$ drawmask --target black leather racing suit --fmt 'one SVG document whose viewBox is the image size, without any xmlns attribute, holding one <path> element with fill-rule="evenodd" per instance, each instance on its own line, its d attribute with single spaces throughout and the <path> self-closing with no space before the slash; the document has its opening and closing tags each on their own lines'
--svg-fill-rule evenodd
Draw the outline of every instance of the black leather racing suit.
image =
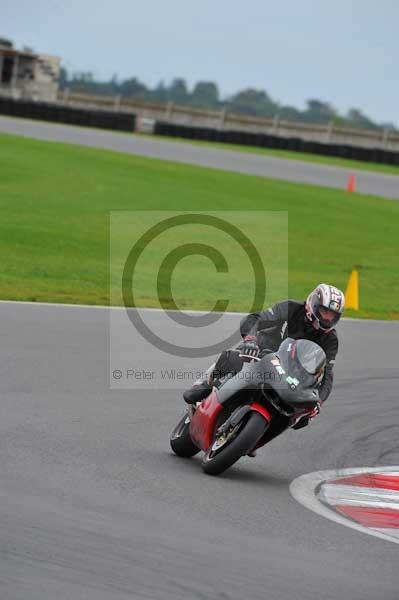
<svg viewBox="0 0 399 600">
<path fill-rule="evenodd" d="M 257 335 L 258 343 L 260 348 L 276 351 L 284 339 L 288 337 L 295 339 L 307 339 L 316 343 L 325 351 L 327 359 L 325 374 L 319 389 L 320 403 L 325 402 L 331 391 L 333 383 L 333 368 L 338 348 L 338 340 L 335 328 L 327 333 L 315 329 L 306 317 L 305 310 L 305 303 L 292 300 L 286 300 L 276 304 L 266 311 L 250 314 L 243 318 L 240 325 L 240 329 L 242 337 L 249 335 Z"/>
</svg>

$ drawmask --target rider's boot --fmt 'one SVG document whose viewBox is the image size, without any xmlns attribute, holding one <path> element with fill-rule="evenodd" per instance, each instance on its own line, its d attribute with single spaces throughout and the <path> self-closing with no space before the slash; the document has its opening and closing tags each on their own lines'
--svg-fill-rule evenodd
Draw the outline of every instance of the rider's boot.
<svg viewBox="0 0 399 600">
<path fill-rule="evenodd" d="M 215 363 L 213 363 L 207 370 L 203 379 L 200 379 L 195 382 L 194 385 L 183 393 L 183 397 L 186 403 L 191 404 L 195 404 L 202 401 L 205 398 L 211 393 L 212 389 L 213 372 L 215 367 Z"/>
</svg>

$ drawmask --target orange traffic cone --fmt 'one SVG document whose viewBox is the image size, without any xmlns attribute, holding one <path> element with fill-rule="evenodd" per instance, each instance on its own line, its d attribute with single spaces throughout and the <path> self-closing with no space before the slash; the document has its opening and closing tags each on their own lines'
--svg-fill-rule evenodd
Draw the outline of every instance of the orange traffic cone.
<svg viewBox="0 0 399 600">
<path fill-rule="evenodd" d="M 355 192 L 356 190 L 356 176 L 352 174 L 352 175 L 349 176 L 347 182 L 347 191 L 351 193 Z"/>
</svg>

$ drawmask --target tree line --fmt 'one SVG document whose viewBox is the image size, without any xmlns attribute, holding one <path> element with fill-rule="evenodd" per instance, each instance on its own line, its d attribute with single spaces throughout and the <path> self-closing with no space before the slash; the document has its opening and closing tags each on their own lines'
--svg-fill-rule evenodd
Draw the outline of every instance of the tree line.
<svg viewBox="0 0 399 600">
<path fill-rule="evenodd" d="M 245 115 L 269 118 L 278 115 L 280 119 L 320 124 L 334 123 L 336 125 L 369 129 L 396 129 L 392 123 L 376 123 L 362 112 L 359 108 L 351 108 L 346 115 L 339 114 L 330 104 L 317 99 L 308 99 L 304 111 L 293 106 L 281 104 L 273 100 L 265 90 L 250 88 L 243 89 L 229 97 L 221 98 L 220 92 L 216 83 L 209 81 L 198 81 L 190 90 L 184 78 L 175 78 L 168 85 L 162 81 L 152 88 L 146 85 L 135 77 L 121 80 L 115 75 L 108 81 L 97 81 L 91 72 L 84 72 L 69 74 L 65 68 L 61 68 L 60 81 L 60 88 L 82 93 L 110 96 L 118 95 L 127 98 L 138 100 L 164 103 L 171 102 L 182 105 L 213 110 L 225 109 L 229 112 L 238 113 Z"/>
</svg>

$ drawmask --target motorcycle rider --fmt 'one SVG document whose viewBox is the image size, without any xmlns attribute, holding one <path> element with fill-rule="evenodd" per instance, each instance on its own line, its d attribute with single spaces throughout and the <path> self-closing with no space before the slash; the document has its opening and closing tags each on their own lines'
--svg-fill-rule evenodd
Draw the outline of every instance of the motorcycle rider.
<svg viewBox="0 0 399 600">
<path fill-rule="evenodd" d="M 305 302 L 287 300 L 277 303 L 268 310 L 249 314 L 241 320 L 240 330 L 243 340 L 238 346 L 222 353 L 206 379 L 195 383 L 192 387 L 184 392 L 183 396 L 185 401 L 191 405 L 203 399 L 211 392 L 213 382 L 228 373 L 238 372 L 242 367 L 244 356 L 257 358 L 262 351 L 268 350 L 272 352 L 277 351 L 282 341 L 288 337 L 295 339 L 307 339 L 316 343 L 325 351 L 327 361 L 324 376 L 319 386 L 319 405 L 309 417 L 304 417 L 293 427 L 298 429 L 307 425 L 311 419 L 318 414 L 321 406 L 329 396 L 333 385 L 333 368 L 338 350 L 338 339 L 335 328 L 344 310 L 345 299 L 342 291 L 332 285 L 324 284 L 319 284 L 308 296 Z"/>
</svg>

